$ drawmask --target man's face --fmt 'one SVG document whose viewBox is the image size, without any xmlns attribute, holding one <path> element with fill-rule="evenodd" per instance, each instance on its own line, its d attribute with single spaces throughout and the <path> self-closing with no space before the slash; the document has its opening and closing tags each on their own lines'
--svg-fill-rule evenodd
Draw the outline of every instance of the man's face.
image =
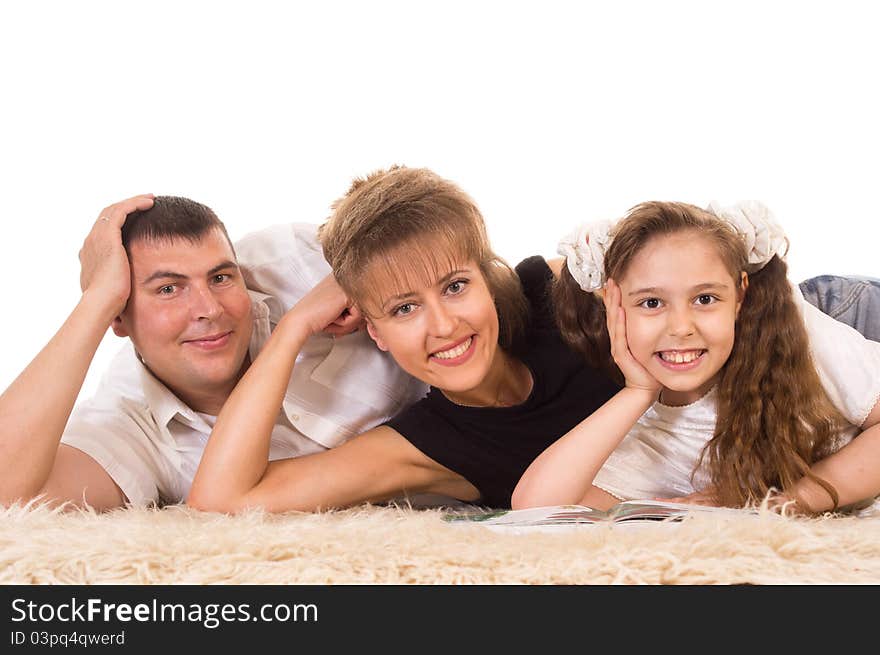
<svg viewBox="0 0 880 655">
<path fill-rule="evenodd" d="M 196 410 L 216 413 L 206 406 L 222 403 L 240 377 L 247 353 L 253 325 L 251 302 L 230 245 L 221 231 L 214 229 L 205 234 L 194 244 L 184 239 L 157 242 L 139 241 L 130 245 L 129 252 L 132 279 L 131 294 L 125 309 L 113 325 L 116 335 L 130 337 L 141 358 L 151 371 L 182 399 Z"/>
</svg>

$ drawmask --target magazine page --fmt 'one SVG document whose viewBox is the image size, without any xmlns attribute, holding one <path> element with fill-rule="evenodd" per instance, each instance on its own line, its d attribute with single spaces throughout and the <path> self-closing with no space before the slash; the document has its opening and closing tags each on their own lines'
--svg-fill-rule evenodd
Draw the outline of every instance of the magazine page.
<svg viewBox="0 0 880 655">
<path fill-rule="evenodd" d="M 485 525 L 530 526 L 545 525 L 569 525 L 581 523 L 593 523 L 608 519 L 607 514 L 599 510 L 577 505 L 562 505 L 558 506 L 541 507 L 518 510 L 490 510 L 482 512 L 455 513 L 445 515 L 444 520 L 451 522 L 478 522 Z"/>
<path fill-rule="evenodd" d="M 609 510 L 609 517 L 618 522 L 636 520 L 680 520 L 692 512 L 733 513 L 742 513 L 746 510 L 723 507 L 716 507 L 704 505 L 684 504 L 650 500 L 633 500 L 629 501 L 623 501 Z"/>
</svg>

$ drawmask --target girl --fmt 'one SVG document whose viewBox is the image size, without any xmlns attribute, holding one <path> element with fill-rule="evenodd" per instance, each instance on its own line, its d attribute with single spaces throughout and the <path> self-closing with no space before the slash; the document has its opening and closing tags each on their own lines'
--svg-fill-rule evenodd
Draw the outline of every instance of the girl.
<svg viewBox="0 0 880 655">
<path fill-rule="evenodd" d="M 615 394 L 618 388 L 606 375 L 580 361 L 564 344 L 556 328 L 548 298 L 551 269 L 540 256 L 523 261 L 514 272 L 491 251 L 480 212 L 464 191 L 427 170 L 397 167 L 356 182 L 335 208 L 320 234 L 324 253 L 334 272 L 286 314 L 221 411 L 195 477 L 187 503 L 203 509 L 229 512 L 257 506 L 273 511 L 311 510 L 385 500 L 411 494 L 432 494 L 499 507 L 509 507 L 512 490 L 531 460 Z M 389 422 L 326 452 L 268 463 L 271 427 L 284 400 L 284 390 L 304 341 L 333 323 L 335 332 L 347 327 L 361 314 L 378 347 L 389 352 L 404 370 L 432 386 L 427 396 Z"/>
<path fill-rule="evenodd" d="M 794 501 L 801 511 L 818 512 L 870 498 L 880 493 L 880 346 L 807 304 L 788 282 L 782 255 L 788 243 L 764 207 L 754 204 L 714 214 L 686 204 L 651 202 L 635 207 L 619 224 L 589 227 L 568 249 L 568 268 L 556 288 L 561 329 L 567 340 L 596 365 L 606 364 L 626 385 L 615 397 L 535 460 L 515 489 L 513 507 L 575 503 L 605 508 L 623 499 L 668 497 L 737 507 L 762 500 L 773 489 L 782 489 L 781 501 Z M 602 300 L 587 292 L 600 288 L 606 278 Z M 851 440 L 860 427 L 865 432 Z"/>
</svg>

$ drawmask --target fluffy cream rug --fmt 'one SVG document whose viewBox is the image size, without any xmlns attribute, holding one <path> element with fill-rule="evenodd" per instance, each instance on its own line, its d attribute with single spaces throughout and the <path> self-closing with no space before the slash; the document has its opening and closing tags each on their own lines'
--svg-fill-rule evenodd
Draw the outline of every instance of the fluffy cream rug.
<svg viewBox="0 0 880 655">
<path fill-rule="evenodd" d="M 518 533 L 493 531 L 481 525 L 446 524 L 437 510 L 366 506 L 350 510 L 315 514 L 268 515 L 256 512 L 235 517 L 195 512 L 183 507 L 120 510 L 104 514 L 85 511 L 61 512 L 39 507 L 13 507 L 0 511 L 0 584 L 704 584 L 875 584 L 880 582 L 880 517 L 856 518 L 789 519 L 766 513 L 757 516 L 693 515 L 681 523 L 581 526 L 563 531 Z"/>
</svg>

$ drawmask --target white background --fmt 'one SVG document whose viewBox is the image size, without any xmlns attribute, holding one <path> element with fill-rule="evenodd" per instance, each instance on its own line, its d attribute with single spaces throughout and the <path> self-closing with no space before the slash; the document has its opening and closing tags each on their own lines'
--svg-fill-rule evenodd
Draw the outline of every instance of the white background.
<svg viewBox="0 0 880 655">
<path fill-rule="evenodd" d="M 3 3 L 0 13 L 0 234 L 3 289 L 0 328 L 0 389 L 4 389 L 51 336 L 79 298 L 77 249 L 103 206 L 139 192 L 184 195 L 209 205 L 225 220 L 232 239 L 269 224 L 293 221 L 321 222 L 353 177 L 393 163 L 429 167 L 460 184 L 482 207 L 496 250 L 513 263 L 530 254 L 554 255 L 557 239 L 580 220 L 617 217 L 641 200 L 664 199 L 699 203 L 757 198 L 769 205 L 790 234 L 790 275 L 797 280 L 823 272 L 880 276 L 877 254 L 878 188 L 880 42 L 869 2 L 476 2 L 239 2 L 59 2 Z M 108 332 L 80 397 L 93 391 L 99 373 L 121 342 Z"/>
</svg>

